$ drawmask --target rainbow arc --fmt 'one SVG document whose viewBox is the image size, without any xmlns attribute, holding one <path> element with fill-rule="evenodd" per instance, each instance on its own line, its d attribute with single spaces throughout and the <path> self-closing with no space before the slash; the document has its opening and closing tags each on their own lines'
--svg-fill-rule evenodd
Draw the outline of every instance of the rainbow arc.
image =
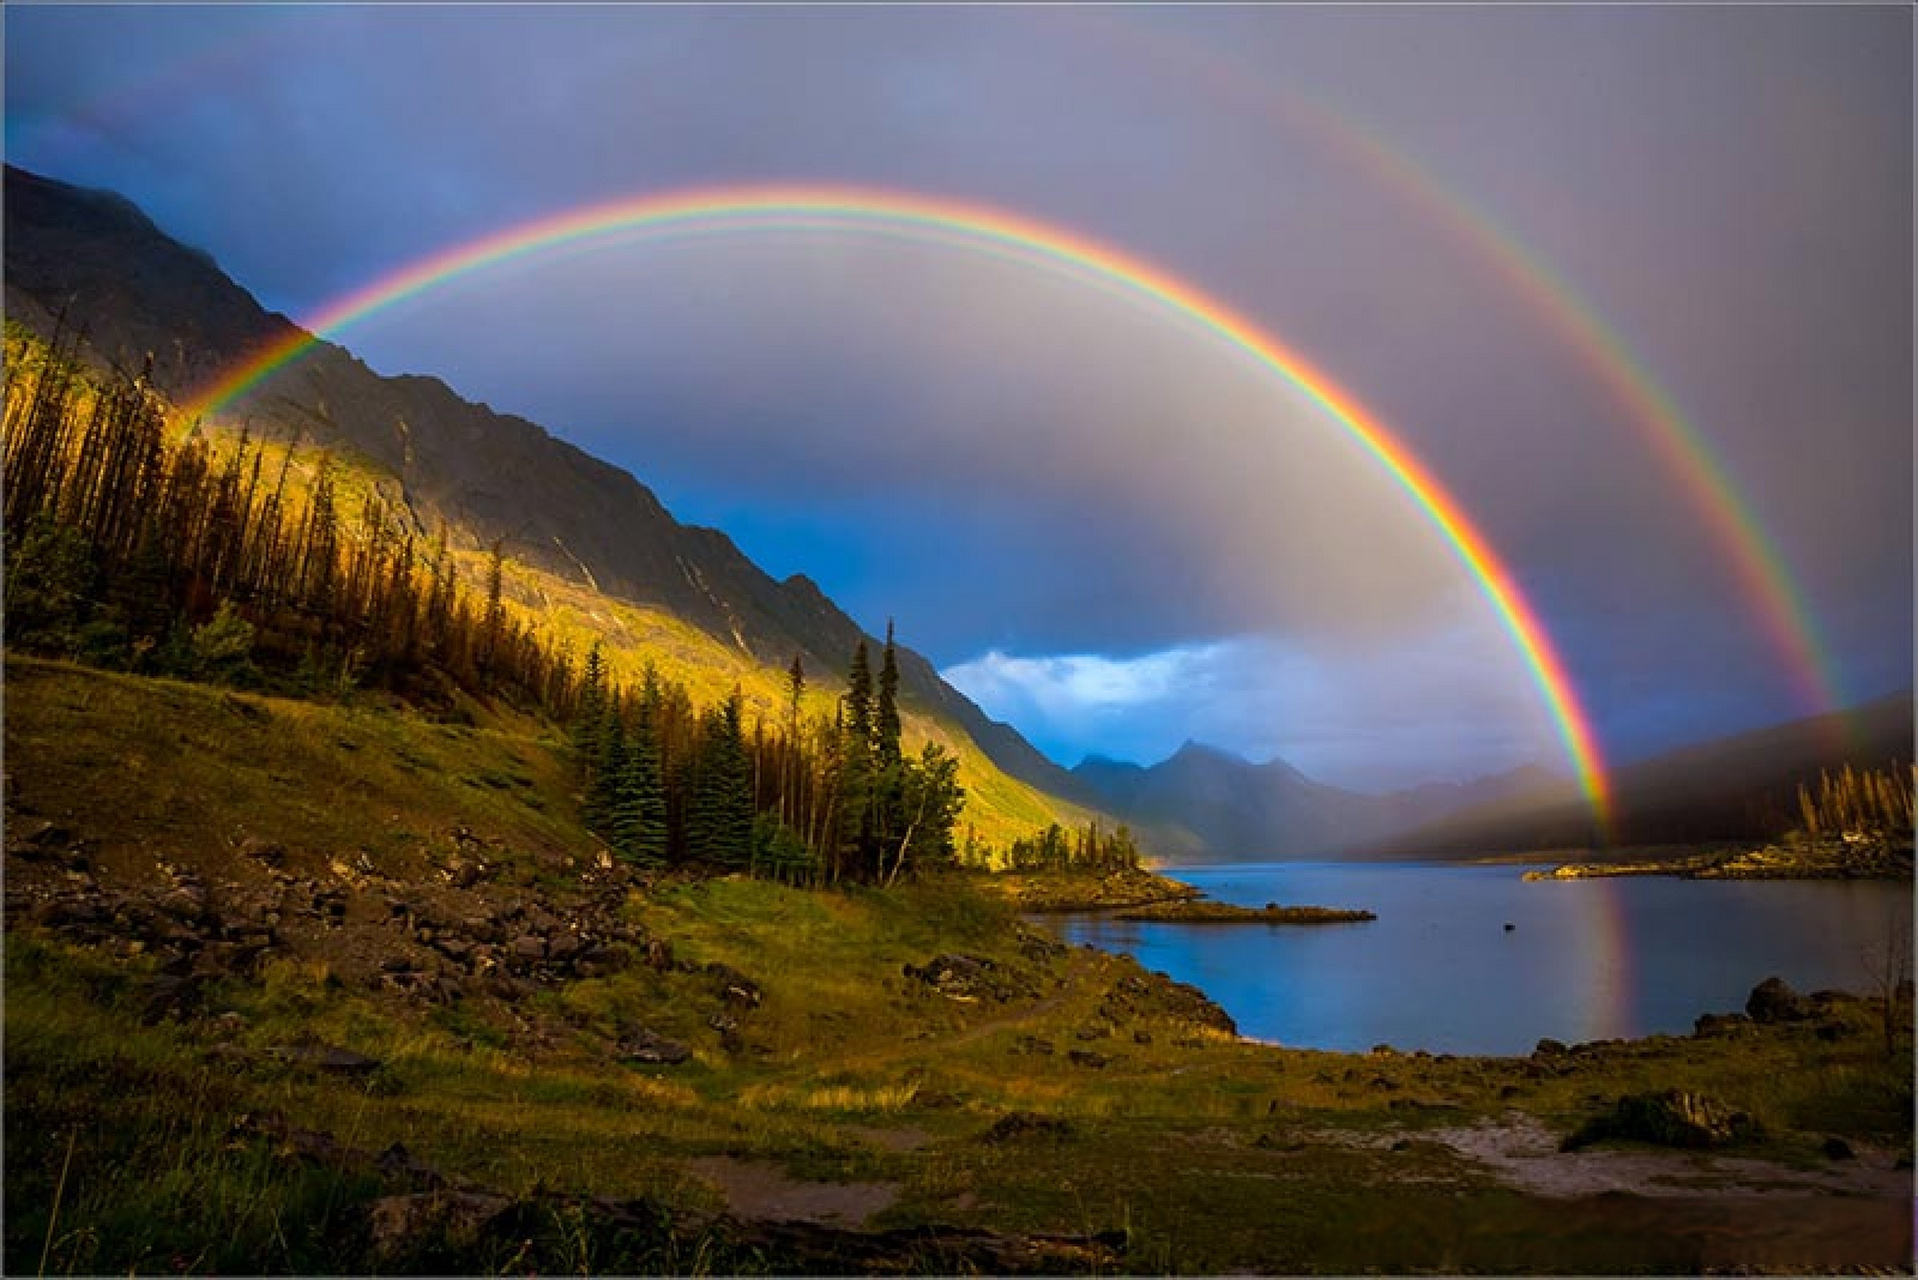
<svg viewBox="0 0 1918 1280">
<path fill-rule="evenodd" d="M 821 186 L 762 186 L 647 195 L 587 206 L 536 219 L 417 260 L 318 310 L 290 333 L 225 373 L 193 397 L 186 409 L 190 418 L 216 414 L 326 338 L 386 308 L 460 277 L 548 251 L 612 239 L 803 229 L 917 237 L 1024 261 L 1043 269 L 1068 271 L 1092 285 L 1148 303 L 1170 318 L 1208 333 L 1288 382 L 1361 447 L 1413 501 L 1463 565 L 1513 641 L 1542 696 L 1602 835 L 1610 832 L 1611 797 L 1595 733 L 1556 648 L 1512 573 L 1449 491 L 1382 421 L 1295 351 L 1230 306 L 1138 257 L 1069 230 L 988 206 L 897 192 Z"/>
</svg>

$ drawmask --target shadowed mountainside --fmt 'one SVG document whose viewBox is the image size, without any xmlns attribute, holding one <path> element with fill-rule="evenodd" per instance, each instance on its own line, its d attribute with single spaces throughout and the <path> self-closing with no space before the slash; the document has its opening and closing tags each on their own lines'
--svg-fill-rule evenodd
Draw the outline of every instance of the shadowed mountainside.
<svg viewBox="0 0 1918 1280">
<path fill-rule="evenodd" d="M 237 398 L 221 414 L 247 423 L 255 435 L 292 439 L 364 461 L 395 478 L 399 496 L 422 533 L 444 524 L 457 544 L 476 550 L 500 541 L 511 558 L 601 593 L 673 614 L 762 665 L 783 668 L 797 653 L 814 676 L 841 671 L 862 630 L 803 574 L 777 582 L 751 562 L 722 531 L 678 523 L 644 484 L 527 421 L 463 399 L 436 377 L 378 375 L 340 346 L 323 341 Z M 183 403 L 225 373 L 298 330 L 286 317 L 266 311 L 205 254 L 171 239 L 129 201 L 110 193 L 85 190 L 9 167 L 5 171 L 5 273 L 7 315 L 46 337 L 60 326 L 83 333 L 92 360 L 131 372 L 150 367 L 155 386 Z M 946 683 L 924 657 L 903 648 L 899 654 L 904 704 L 959 725 L 1002 772 L 1052 794 L 1069 798 L 1077 791 L 1070 775 Z"/>
<path fill-rule="evenodd" d="M 1765 838 L 1779 834 L 1795 824 L 1797 788 L 1845 765 L 1872 769 L 1914 759 L 1914 696 L 1908 689 L 1843 713 L 1797 720 L 1682 748 L 1618 768 L 1611 774 L 1617 818 L 1614 844 L 1625 846 Z M 1584 847 L 1592 837 L 1589 810 L 1569 785 L 1560 784 L 1462 810 L 1393 840 L 1392 850 L 1407 856 L 1466 855 L 1496 851 Z"/>
</svg>

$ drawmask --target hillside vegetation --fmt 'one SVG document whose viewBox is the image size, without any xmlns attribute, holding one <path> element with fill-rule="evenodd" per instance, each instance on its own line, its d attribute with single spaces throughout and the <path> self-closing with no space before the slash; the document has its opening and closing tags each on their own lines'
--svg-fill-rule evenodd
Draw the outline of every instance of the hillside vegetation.
<svg viewBox="0 0 1918 1280">
<path fill-rule="evenodd" d="M 7 663 L 7 1267 L 8 1272 L 657 1271 L 678 1272 L 1652 1269 L 1890 1265 L 1910 1249 L 1908 1199 L 1879 1185 L 1909 1138 L 1909 1028 L 1874 1001 L 1801 1002 L 1796 1021 L 1716 1020 L 1694 1038 L 1589 1046 L 1502 1060 L 1312 1053 L 1241 1042 L 1206 998 L 1115 956 L 1064 947 L 958 872 L 828 891 L 632 868 L 583 827 L 565 742 L 536 717 L 475 701 L 463 726 L 364 701 L 342 707 L 18 658 Z M 1788 1199 L 1551 1199 L 1495 1174 L 1469 1152 L 1493 1132 L 1553 1143 L 1604 1122 L 1618 1097 L 1688 1090 L 1749 1119 L 1736 1151 L 1760 1160 Z M 1836 1134 L 1858 1155 L 1842 1167 L 1819 1151 Z M 1617 1154 L 1559 1157 L 1588 1176 Z M 1838 1173 L 1858 1195 L 1819 1190 Z"/>
<path fill-rule="evenodd" d="M 497 541 L 483 554 L 459 551 L 444 527 L 428 538 L 403 495 L 360 459 L 302 453 L 291 445 L 169 429 L 165 402 L 148 385 L 94 374 L 21 328 L 8 329 L 6 504 L 12 646 L 137 671 L 191 676 L 315 697 L 371 687 L 439 710 L 471 697 L 500 698 L 557 722 L 596 721 L 574 740 L 599 733 L 609 712 L 643 738 L 662 704 L 687 723 L 657 726 L 665 787 L 695 786 L 707 710 L 724 711 L 738 758 L 752 741 L 754 808 L 799 828 L 797 812 L 773 788 L 872 789 L 795 832 L 836 875 L 841 843 L 856 842 L 867 865 L 933 778 L 949 776 L 964 812 L 951 820 L 975 861 L 1002 857 L 1018 837 L 1085 815 L 1001 773 L 959 727 L 911 708 L 888 637 L 880 698 L 888 730 L 882 741 L 866 723 L 852 751 L 839 734 L 839 672 L 773 671 L 673 616 L 606 597 L 507 559 Z M 949 835 L 929 844 L 936 857 L 955 856 Z M 669 810 L 677 849 L 681 805 L 674 799 Z M 804 768 L 783 767 L 792 754 L 805 756 Z M 642 684 L 668 696 L 639 699 Z M 592 706 L 584 706 L 591 659 Z M 777 772 L 758 767 L 778 756 Z"/>
</svg>

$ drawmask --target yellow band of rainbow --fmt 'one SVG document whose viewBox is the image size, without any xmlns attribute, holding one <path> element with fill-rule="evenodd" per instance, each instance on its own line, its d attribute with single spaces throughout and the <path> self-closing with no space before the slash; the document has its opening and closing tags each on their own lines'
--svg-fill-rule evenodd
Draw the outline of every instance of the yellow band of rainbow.
<svg viewBox="0 0 1918 1280">
<path fill-rule="evenodd" d="M 824 227 L 937 237 L 1072 270 L 1103 286 L 1143 298 L 1248 354 L 1301 391 L 1379 462 L 1415 502 L 1462 562 L 1516 644 L 1545 701 L 1604 839 L 1611 828 L 1611 796 L 1592 726 L 1549 636 L 1510 572 L 1450 493 L 1376 417 L 1307 361 L 1227 305 L 1134 256 L 1070 231 L 996 208 L 899 192 L 825 186 L 752 186 L 645 195 L 581 207 L 520 224 L 418 260 L 320 309 L 295 330 L 249 358 L 197 394 L 186 408 L 190 418 L 215 413 L 327 336 L 387 306 L 463 275 L 535 253 L 590 240 L 643 233 Z"/>
</svg>

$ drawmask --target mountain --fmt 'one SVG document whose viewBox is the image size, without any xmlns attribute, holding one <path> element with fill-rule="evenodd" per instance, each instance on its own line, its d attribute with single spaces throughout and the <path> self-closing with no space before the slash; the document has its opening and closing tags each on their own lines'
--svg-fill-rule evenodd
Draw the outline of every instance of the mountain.
<svg viewBox="0 0 1918 1280">
<path fill-rule="evenodd" d="M 1569 777 L 1535 765 L 1463 783 L 1435 783 L 1378 796 L 1317 783 L 1281 760 L 1255 764 L 1221 749 L 1188 742 L 1170 758 L 1150 767 L 1091 756 L 1072 771 L 1076 798 L 1133 824 L 1153 847 L 1176 859 L 1250 860 L 1319 857 L 1467 857 L 1508 851 L 1586 848 L 1598 843 L 1588 804 Z M 1876 768 L 1914 758 L 1913 695 L 1907 690 L 1844 713 L 1794 721 L 1674 750 L 1614 769 L 1610 778 L 1616 815 L 1613 844 L 1624 846 L 1771 838 L 1796 822 L 1796 788 L 1840 767 Z"/>
<path fill-rule="evenodd" d="M 1914 698 L 1908 689 L 1844 712 L 1791 721 L 1666 752 L 1613 769 L 1610 779 L 1616 816 L 1613 843 L 1623 846 L 1770 837 L 1796 822 L 1796 788 L 1844 765 L 1873 769 L 1914 760 Z M 1543 785 L 1460 810 L 1394 839 L 1391 846 L 1402 853 L 1435 856 L 1517 850 L 1583 847 L 1592 842 L 1591 818 L 1585 802 L 1567 782 Z"/>
<path fill-rule="evenodd" d="M 436 377 L 378 375 L 342 347 L 324 342 L 253 387 L 222 411 L 231 424 L 243 420 L 256 437 L 294 439 L 344 458 L 397 501 L 423 533 L 445 526 L 455 546 L 475 552 L 501 541 L 509 558 L 593 596 L 631 602 L 690 624 L 754 665 L 782 669 L 798 655 L 815 681 L 837 678 L 863 633 L 811 580 L 799 574 L 779 582 L 762 571 L 722 531 L 678 523 L 643 483 L 522 419 L 463 399 Z M 8 166 L 5 170 L 5 292 L 8 317 L 45 337 L 59 328 L 85 335 L 85 354 L 98 364 L 148 374 L 156 387 L 179 404 L 251 356 L 299 332 L 288 318 L 267 311 L 207 255 L 174 240 L 118 194 L 85 190 Z M 902 705 L 952 725 L 1009 777 L 1058 795 L 1072 788 L 1070 775 L 946 683 L 920 654 L 900 650 Z M 1026 803 L 1036 819 L 1058 808 Z"/>
<path fill-rule="evenodd" d="M 1335 856 L 1378 847 L 1379 843 L 1459 809 L 1510 796 L 1556 781 L 1556 775 L 1534 766 L 1466 783 L 1440 783 L 1383 795 L 1366 794 L 1317 782 L 1280 759 L 1257 764 L 1218 748 L 1188 741 L 1170 758 L 1149 767 L 1092 756 L 1071 771 L 1079 789 L 1071 794 L 1138 827 L 1152 846 L 1176 857 L 1241 860 Z"/>
</svg>

